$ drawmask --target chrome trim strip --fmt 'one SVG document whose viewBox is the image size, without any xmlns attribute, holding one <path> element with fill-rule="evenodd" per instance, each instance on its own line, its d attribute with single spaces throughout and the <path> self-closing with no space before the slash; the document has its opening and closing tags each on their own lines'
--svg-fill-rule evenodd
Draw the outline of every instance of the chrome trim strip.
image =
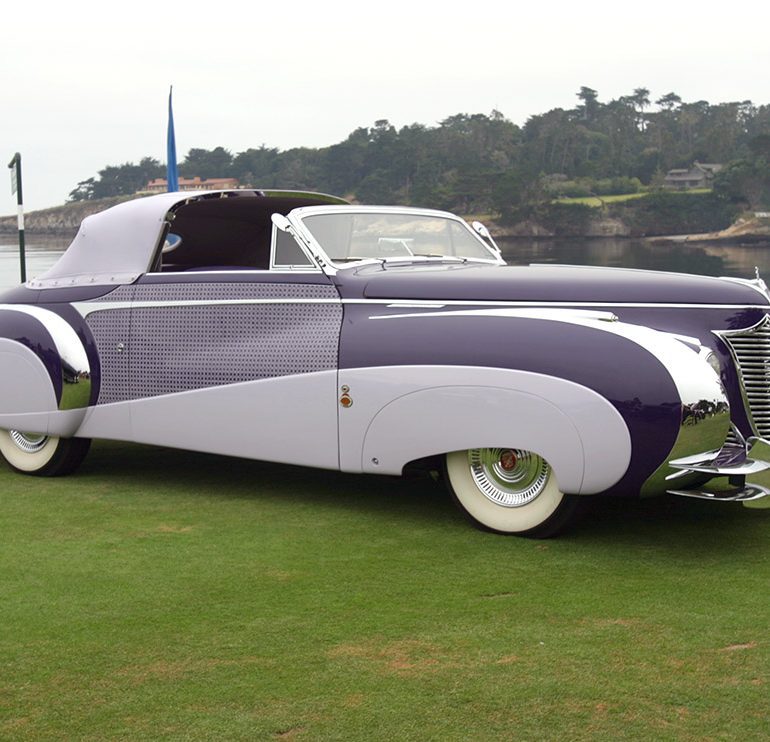
<svg viewBox="0 0 770 742">
<path fill-rule="evenodd" d="M 574 307 L 633 308 L 686 308 L 709 309 L 770 309 L 768 306 L 757 304 L 714 304 L 680 303 L 630 302 L 545 301 L 506 301 L 484 300 L 425 300 L 382 298 L 384 299 L 342 299 L 343 303 L 350 304 L 375 304 L 386 305 L 399 304 L 403 301 L 411 307 L 423 306 L 434 309 L 436 302 L 440 302 L 442 306 L 483 307 L 563 307 L 570 308 Z"/>
<path fill-rule="evenodd" d="M 431 304 L 425 304 L 405 302 L 402 303 L 397 302 L 393 303 L 387 304 L 387 308 L 401 309 L 418 308 L 426 308 L 440 309 L 445 307 L 445 304 L 441 303 Z"/>
<path fill-rule="evenodd" d="M 585 310 L 566 308 L 536 308 L 490 308 L 455 310 L 440 312 L 427 312 L 400 314 L 372 315 L 368 319 L 379 320 L 414 318 L 496 317 L 540 319 L 560 321 L 577 320 L 587 320 L 607 322 L 617 322 L 618 318 L 613 312 Z M 699 341 L 695 338 L 686 338 L 686 341 L 700 346 Z M 394 305 L 388 305 L 389 308 L 410 308 L 408 304 L 402 307 Z M 676 338 L 683 339 L 681 335 Z"/>
<path fill-rule="evenodd" d="M 194 271 L 195 276 L 218 275 L 247 275 L 252 276 L 257 274 L 266 276 L 277 273 L 284 274 L 300 275 L 305 274 L 312 275 L 316 275 L 324 273 L 319 269 L 313 269 L 303 265 L 303 269 L 280 268 L 262 269 L 234 269 L 212 270 L 198 270 Z M 144 275 L 161 277 L 172 276 L 191 276 L 191 271 L 169 271 L 167 272 L 149 272 Z"/>
<path fill-rule="evenodd" d="M 103 311 L 151 308 L 213 306 L 271 305 L 282 304 L 292 305 L 297 304 L 341 304 L 340 300 L 307 298 L 308 299 L 290 298 L 285 299 L 243 299 L 203 300 L 159 300 L 153 301 L 149 300 L 137 301 L 128 300 L 122 301 L 74 302 L 70 305 L 84 318 L 96 312 Z"/>
<path fill-rule="evenodd" d="M 106 301 L 94 301 L 74 302 L 70 304 L 84 317 L 94 312 L 135 306 L 140 307 L 170 306 L 268 304 L 325 304 L 362 305 L 379 306 L 396 309 L 440 309 L 448 307 L 511 308 L 562 308 L 566 309 L 617 308 L 686 308 L 730 310 L 755 309 L 763 309 L 762 305 L 720 305 L 611 302 L 536 302 L 447 300 L 438 302 L 430 300 L 424 300 L 362 299 L 314 299 L 288 298 L 284 299 L 204 300 L 150 302 L 146 301 L 133 303 L 129 300 L 112 302 Z M 415 313 L 413 317 L 436 316 L 440 313 Z M 299 271 L 286 271 L 292 273 L 299 273 Z M 181 274 L 162 274 L 166 275 L 183 275 Z"/>
</svg>

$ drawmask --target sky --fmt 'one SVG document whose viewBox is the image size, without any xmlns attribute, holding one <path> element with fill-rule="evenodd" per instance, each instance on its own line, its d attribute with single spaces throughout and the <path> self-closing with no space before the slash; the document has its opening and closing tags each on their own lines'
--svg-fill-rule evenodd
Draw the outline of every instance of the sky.
<svg viewBox="0 0 770 742">
<path fill-rule="evenodd" d="M 490 113 L 494 108 L 520 126 L 531 116 L 558 107 L 573 108 L 580 86 L 592 87 L 604 102 L 645 86 L 654 100 L 673 90 L 686 101 L 770 103 L 770 3 L 742 0 L 729 3 L 646 0 L 642 3 L 594 2 L 462 2 L 347 2 L 305 2 L 134 0 L 122 3 L 73 0 L 69 3 L 30 0 L 5 5 L 0 43 L 0 156 L 6 164 L 17 150 L 22 154 L 25 211 L 62 204 L 79 181 L 96 176 L 100 169 L 152 156 L 165 163 L 168 89 L 173 84 L 177 151 L 180 162 L 189 149 L 222 146 L 236 153 L 251 147 L 321 147 L 341 141 L 353 130 L 386 118 L 397 127 L 417 122 L 430 127 L 456 113 Z M 9 180 L 0 189 L 0 215 L 17 211 Z"/>
</svg>

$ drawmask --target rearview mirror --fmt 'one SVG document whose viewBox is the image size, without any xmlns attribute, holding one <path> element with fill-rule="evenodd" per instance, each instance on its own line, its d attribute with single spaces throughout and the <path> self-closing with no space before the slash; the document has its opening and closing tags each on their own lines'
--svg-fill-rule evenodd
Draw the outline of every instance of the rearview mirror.
<svg viewBox="0 0 770 742">
<path fill-rule="evenodd" d="M 489 231 L 485 225 L 479 221 L 473 221 L 472 226 L 475 231 L 484 238 L 489 239 L 491 238 Z"/>
<path fill-rule="evenodd" d="M 285 232 L 289 231 L 291 227 L 291 224 L 288 219 L 284 215 L 277 213 L 273 213 L 271 216 L 271 220 L 278 230 Z"/>
<path fill-rule="evenodd" d="M 498 254 L 501 254 L 501 250 L 497 245 L 488 229 L 484 224 L 479 221 L 472 221 L 472 228 L 483 238 L 487 240 Z"/>
</svg>

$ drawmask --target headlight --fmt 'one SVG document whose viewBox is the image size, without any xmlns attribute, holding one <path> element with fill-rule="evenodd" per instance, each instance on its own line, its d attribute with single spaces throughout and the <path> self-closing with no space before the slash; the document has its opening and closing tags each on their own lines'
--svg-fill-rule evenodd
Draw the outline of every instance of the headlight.
<svg viewBox="0 0 770 742">
<path fill-rule="evenodd" d="M 713 369 L 717 376 L 721 378 L 722 368 L 719 358 L 716 353 L 712 351 L 708 351 L 706 355 L 705 359 L 709 366 Z"/>
</svg>

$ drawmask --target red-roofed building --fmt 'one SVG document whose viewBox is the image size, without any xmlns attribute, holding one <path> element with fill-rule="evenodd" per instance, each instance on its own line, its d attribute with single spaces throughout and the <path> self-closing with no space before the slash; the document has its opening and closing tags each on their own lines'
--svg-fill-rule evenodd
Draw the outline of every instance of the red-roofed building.
<svg viewBox="0 0 770 742">
<path fill-rule="evenodd" d="M 219 190 L 234 189 L 238 188 L 239 184 L 238 180 L 234 178 L 203 178 L 196 176 L 192 178 L 179 177 L 179 191 Z M 162 178 L 157 178 L 150 181 L 147 185 L 145 191 L 151 193 L 161 193 L 167 191 L 167 180 Z"/>
</svg>

